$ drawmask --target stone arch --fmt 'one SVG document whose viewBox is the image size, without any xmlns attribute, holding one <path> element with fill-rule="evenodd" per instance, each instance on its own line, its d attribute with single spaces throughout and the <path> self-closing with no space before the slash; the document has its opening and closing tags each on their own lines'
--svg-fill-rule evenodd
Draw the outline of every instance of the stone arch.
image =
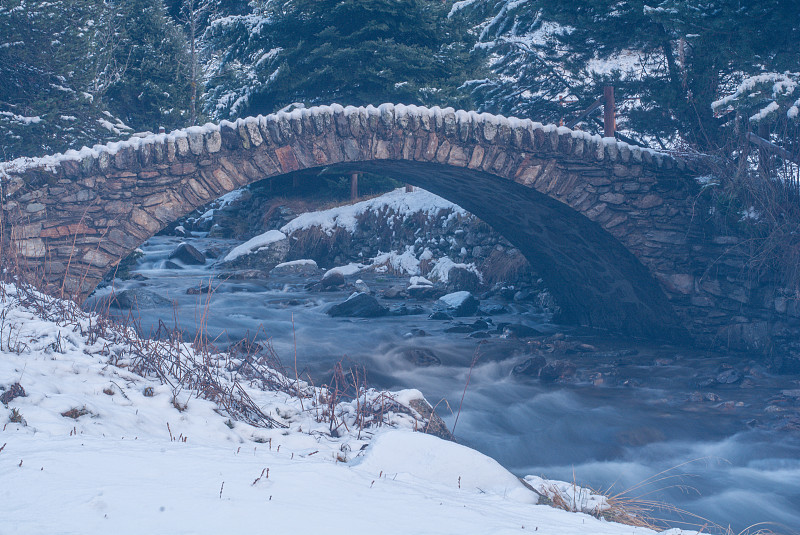
<svg viewBox="0 0 800 535">
<path fill-rule="evenodd" d="M 19 160 L 3 165 L 3 221 L 7 230 L 5 247 L 18 253 L 53 293 L 60 291 L 82 300 L 114 265 L 167 224 L 232 190 L 257 181 L 301 170 L 330 167 L 377 172 L 423 187 L 465 207 L 517 245 L 544 276 L 571 322 L 637 335 L 675 337 L 685 332 L 667 296 L 675 291 L 660 282 L 659 273 L 671 273 L 687 253 L 680 243 L 680 234 L 691 226 L 692 183 L 684 178 L 685 162 L 671 157 L 551 125 L 470 112 L 397 105 L 358 108 L 333 105 L 251 118 L 129 140 L 41 159 Z"/>
</svg>

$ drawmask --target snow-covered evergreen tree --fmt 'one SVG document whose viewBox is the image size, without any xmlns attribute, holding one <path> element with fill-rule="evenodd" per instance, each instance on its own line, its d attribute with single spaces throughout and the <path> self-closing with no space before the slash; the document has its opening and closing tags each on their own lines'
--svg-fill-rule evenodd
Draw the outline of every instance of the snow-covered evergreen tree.
<svg viewBox="0 0 800 535">
<path fill-rule="evenodd" d="M 113 52 L 114 62 L 124 66 L 124 75 L 109 85 L 104 95 L 105 102 L 111 111 L 136 130 L 154 130 L 161 126 L 172 128 L 188 126 L 191 101 L 191 66 L 185 37 L 178 26 L 168 16 L 161 0 L 112 0 L 110 5 L 119 21 L 119 37 Z"/>
<path fill-rule="evenodd" d="M 772 71 L 800 71 L 800 3 L 786 0 L 747 1 L 743 0 L 707 0 L 699 3 L 676 0 L 619 0 L 612 3 L 598 0 L 466 0 L 455 5 L 452 16 L 467 17 L 480 33 L 476 53 L 486 53 L 494 76 L 471 84 L 480 105 L 508 113 L 522 114 L 538 120 L 553 120 L 586 107 L 602 94 L 602 85 L 609 83 L 617 88 L 618 101 L 624 110 L 619 125 L 666 147 L 684 141 L 707 151 L 724 145 L 728 118 L 715 116 L 711 104 L 733 91 L 746 77 Z"/>
<path fill-rule="evenodd" d="M 466 47 L 455 25 L 446 19 L 448 6 L 439 1 L 423 0 L 293 0 L 281 3 L 268 0 L 251 4 L 255 9 L 253 14 L 221 18 L 213 22 L 206 35 L 213 51 L 207 74 L 209 112 L 220 118 L 272 111 L 296 102 L 307 104 L 338 102 L 357 105 L 390 101 L 421 104 L 465 104 L 458 91 L 466 58 Z"/>
<path fill-rule="evenodd" d="M 461 20 L 472 27 L 478 39 L 472 53 L 489 67 L 486 76 L 472 79 L 466 83 L 478 108 L 482 111 L 531 118 L 544 122 L 557 122 L 570 111 L 569 103 L 576 101 L 571 89 L 576 85 L 562 63 L 565 59 L 561 53 L 556 36 L 567 29 L 543 18 L 542 14 L 536 3 L 528 0 L 464 0 L 454 4 L 449 14 L 450 19 Z"/>
<path fill-rule="evenodd" d="M 130 129 L 105 110 L 97 98 L 98 79 L 113 70 L 100 65 L 104 55 L 100 43 L 107 23 L 102 0 L 4 0 L 0 6 L 0 121 L 0 134 L 2 141 L 2 159 L 46 154 L 72 147 L 115 139 Z"/>
</svg>

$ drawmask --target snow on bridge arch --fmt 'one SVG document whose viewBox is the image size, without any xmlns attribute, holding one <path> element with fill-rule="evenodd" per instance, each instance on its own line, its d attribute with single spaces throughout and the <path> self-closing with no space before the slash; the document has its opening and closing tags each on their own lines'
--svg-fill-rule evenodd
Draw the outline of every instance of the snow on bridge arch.
<svg viewBox="0 0 800 535">
<path fill-rule="evenodd" d="M 4 251 L 15 252 L 25 270 L 54 293 L 63 290 L 75 299 L 85 298 L 109 270 L 143 242 L 176 219 L 238 187 L 299 170 L 328 167 L 378 173 L 427 189 L 469 210 L 505 236 L 533 263 L 572 322 L 637 335 L 672 337 L 699 330 L 691 321 L 696 307 L 689 302 L 687 277 L 698 269 L 690 249 L 698 232 L 692 221 L 696 188 L 682 159 L 564 128 L 512 118 L 447 109 L 385 104 L 378 107 L 323 106 L 202 126 L 34 159 L 20 159 L 0 165 L 2 179 Z"/>
</svg>

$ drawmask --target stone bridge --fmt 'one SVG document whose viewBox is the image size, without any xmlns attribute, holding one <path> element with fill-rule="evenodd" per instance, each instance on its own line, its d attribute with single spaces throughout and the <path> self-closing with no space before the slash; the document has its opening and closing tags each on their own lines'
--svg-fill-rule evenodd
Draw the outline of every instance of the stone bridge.
<svg viewBox="0 0 800 535">
<path fill-rule="evenodd" d="M 703 223 L 703 200 L 687 162 L 671 156 L 556 126 L 474 112 L 385 104 L 377 108 L 326 106 L 197 127 L 36 159 L 21 159 L 2 164 L 2 254 L 49 292 L 83 300 L 119 261 L 169 223 L 230 191 L 264 179 L 307 169 L 337 168 L 343 171 L 367 171 L 397 178 L 453 201 L 485 221 L 521 250 L 544 280 L 565 312 L 561 320 L 639 336 L 679 339 L 689 334 L 703 341 L 731 342 L 750 337 L 750 346 L 767 343 L 775 327 L 792 320 L 791 311 L 744 279 L 741 258 L 727 254 L 737 238 L 709 235 Z"/>
</svg>

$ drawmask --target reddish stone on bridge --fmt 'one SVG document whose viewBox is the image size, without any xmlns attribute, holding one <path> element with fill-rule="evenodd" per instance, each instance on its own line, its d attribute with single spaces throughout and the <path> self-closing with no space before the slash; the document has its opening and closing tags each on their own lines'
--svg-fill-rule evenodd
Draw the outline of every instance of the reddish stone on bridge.
<svg viewBox="0 0 800 535">
<path fill-rule="evenodd" d="M 741 261 L 717 262 L 729 246 L 730 238 L 706 237 L 699 221 L 698 188 L 684 160 L 558 126 L 471 112 L 386 104 L 376 108 L 326 106 L 197 127 L 36 159 L 20 159 L 0 166 L 2 180 L 3 254 L 14 253 L 23 269 L 53 293 L 84 299 L 111 268 L 147 239 L 178 218 L 232 190 L 267 178 L 307 169 L 335 167 L 345 171 L 367 171 L 394 177 L 457 203 L 491 225 L 522 251 L 546 282 L 565 313 L 564 320 L 629 334 L 673 338 L 691 334 L 705 339 L 737 337 L 744 329 L 769 329 L 776 310 L 764 305 L 741 278 Z"/>
</svg>

